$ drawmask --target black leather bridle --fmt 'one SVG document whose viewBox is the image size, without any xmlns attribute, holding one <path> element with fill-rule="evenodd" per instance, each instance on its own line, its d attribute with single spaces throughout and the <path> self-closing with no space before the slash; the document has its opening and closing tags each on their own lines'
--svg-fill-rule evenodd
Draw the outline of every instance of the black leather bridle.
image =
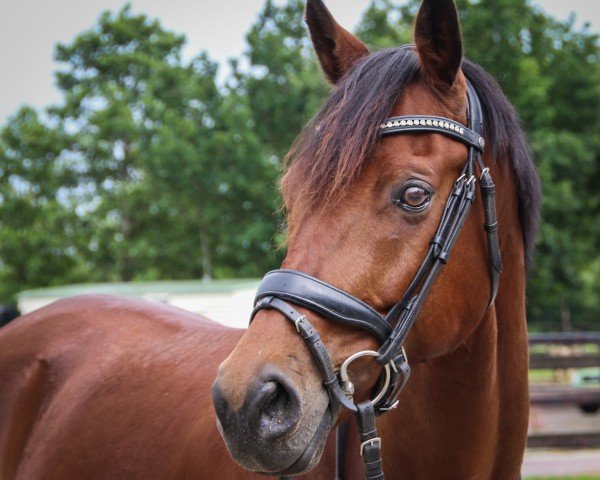
<svg viewBox="0 0 600 480">
<path fill-rule="evenodd" d="M 377 435 L 374 417 L 398 406 L 398 395 L 408 380 L 410 369 L 403 344 L 441 268 L 447 261 L 475 198 L 475 169 L 479 169 L 479 181 L 485 216 L 484 228 L 487 234 L 490 280 L 490 293 L 488 307 L 492 305 L 496 296 L 502 264 L 497 233 L 495 202 L 495 188 L 491 175 L 481 159 L 485 143 L 482 136 L 483 118 L 481 104 L 471 83 L 467 81 L 468 127 L 448 118 L 429 116 L 403 116 L 387 118 L 379 127 L 380 136 L 408 133 L 440 133 L 463 143 L 468 147 L 467 160 L 448 198 L 437 230 L 431 241 L 425 257 L 402 298 L 384 317 L 366 303 L 335 287 L 299 271 L 281 269 L 268 272 L 259 286 L 251 319 L 262 309 L 277 309 L 290 321 L 307 344 L 324 378 L 323 382 L 330 396 L 330 407 L 334 416 L 342 406 L 355 413 L 361 437 L 360 453 L 364 460 L 367 480 L 383 480 L 381 453 L 381 440 Z M 336 373 L 326 348 L 317 332 L 305 316 L 298 312 L 290 303 L 304 307 L 321 315 L 345 324 L 366 329 L 378 339 L 381 345 L 378 351 L 361 351 L 346 359 Z M 378 394 L 371 400 L 355 404 L 353 400 L 354 387 L 347 374 L 347 368 L 351 362 L 363 356 L 373 356 L 383 368 L 377 386 Z"/>
</svg>

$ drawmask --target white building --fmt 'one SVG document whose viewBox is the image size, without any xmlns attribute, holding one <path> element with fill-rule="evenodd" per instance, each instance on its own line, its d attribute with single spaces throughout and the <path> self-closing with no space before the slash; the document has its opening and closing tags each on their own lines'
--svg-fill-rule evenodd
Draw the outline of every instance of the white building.
<svg viewBox="0 0 600 480">
<path fill-rule="evenodd" d="M 71 285 L 23 291 L 18 296 L 18 307 L 21 313 L 25 314 L 62 298 L 89 293 L 96 293 L 113 294 L 138 297 L 175 306 L 202 315 L 231 327 L 243 328 L 247 326 L 256 290 L 261 280 L 257 279 L 237 279 L 233 280 L 218 280 L 204 281 L 200 280 L 180 281 L 113 283 L 83 284 Z"/>
</svg>

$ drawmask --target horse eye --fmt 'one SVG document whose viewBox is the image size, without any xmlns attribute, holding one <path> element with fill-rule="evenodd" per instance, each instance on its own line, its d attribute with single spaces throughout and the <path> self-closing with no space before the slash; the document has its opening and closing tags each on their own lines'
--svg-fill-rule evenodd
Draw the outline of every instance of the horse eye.
<svg viewBox="0 0 600 480">
<path fill-rule="evenodd" d="M 423 211 L 429 204 L 432 194 L 422 187 L 413 185 L 405 189 L 402 193 L 399 199 L 394 199 L 394 204 L 407 210 L 413 212 Z"/>
</svg>

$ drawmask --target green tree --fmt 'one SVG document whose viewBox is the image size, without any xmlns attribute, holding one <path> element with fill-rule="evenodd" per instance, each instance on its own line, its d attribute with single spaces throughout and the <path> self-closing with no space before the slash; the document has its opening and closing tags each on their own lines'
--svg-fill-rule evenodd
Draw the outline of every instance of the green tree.
<svg viewBox="0 0 600 480">
<path fill-rule="evenodd" d="M 395 47 L 406 44 L 412 43 L 412 25 L 407 19 L 412 15 L 410 7 L 404 5 L 400 5 L 390 0 L 373 0 L 363 14 L 360 23 L 357 28 L 356 35 L 371 49 L 377 49 Z"/>
<path fill-rule="evenodd" d="M 4 301 L 22 288 L 76 281 L 239 276 L 257 276 L 279 262 L 280 252 L 272 247 L 280 242 L 277 183 L 281 162 L 296 135 L 315 112 L 330 89 L 319 70 L 303 20 L 304 0 L 290 0 L 282 5 L 268 0 L 247 35 L 247 49 L 240 59 L 232 61 L 233 72 L 225 87 L 217 86 L 217 67 L 204 53 L 185 63 L 181 55 L 184 37 L 164 29 L 159 22 L 125 8 L 102 15 L 95 26 L 55 52 L 61 67 L 56 80 L 65 100 L 42 116 L 27 108 L 18 112 L 0 132 L 0 215 L 0 297 Z M 526 0 L 458 0 L 466 54 L 493 74 L 517 109 L 528 134 L 546 193 L 536 263 L 529 287 L 529 320 L 535 325 L 592 325 L 600 310 L 600 224 L 596 220 L 600 211 L 600 114 L 600 70 L 598 36 L 587 28 L 577 29 L 573 19 L 563 22 L 553 19 Z M 398 6 L 391 0 L 373 0 L 356 31 L 372 49 L 411 42 L 412 22 L 420 1 L 412 0 Z"/>
<path fill-rule="evenodd" d="M 276 156 L 280 159 L 287 153 L 292 142 L 309 118 L 314 115 L 327 94 L 328 87 L 317 65 L 303 19 L 305 4 L 304 0 L 291 0 L 279 7 L 271 0 L 266 0 L 264 7 L 246 37 L 248 48 L 244 56 L 249 66 L 248 72 L 236 75 L 236 92 L 238 97 L 247 96 L 249 109 L 254 129 L 267 153 Z"/>
<path fill-rule="evenodd" d="M 218 89 L 216 82 L 217 67 L 204 53 L 185 64 L 180 53 L 185 40 L 127 6 L 118 12 L 102 14 L 97 25 L 68 44 L 57 46 L 56 57 L 62 66 L 56 77 L 64 99 L 41 118 L 29 107 L 18 113 L 3 130 L 0 142 L 0 172 L 3 176 L 0 201 L 3 223 L 0 229 L 0 277 L 5 281 L 0 295 L 3 301 L 24 288 L 80 281 L 188 278 L 258 275 L 276 263 L 271 243 L 276 227 L 276 182 L 279 164 L 257 138 L 247 98 Z"/>
<path fill-rule="evenodd" d="M 270 230 L 265 229 L 267 222 L 256 222 L 251 230 L 239 231 L 237 235 L 257 242 L 262 235 L 264 249 L 269 243 L 276 253 L 261 264 L 269 269 L 280 263 L 283 251 L 279 248 L 286 234 L 276 226 L 283 221 L 279 207 L 280 201 L 277 185 L 283 159 L 295 138 L 326 97 L 329 87 L 318 66 L 303 19 L 305 4 L 304 0 L 292 0 L 282 5 L 277 5 L 271 0 L 266 0 L 263 8 L 246 36 L 247 48 L 241 59 L 232 62 L 233 73 L 228 83 L 227 102 L 231 106 L 230 111 L 244 117 L 244 121 L 237 124 L 245 127 L 245 138 L 254 137 L 257 143 L 253 145 L 260 158 L 259 162 L 255 162 L 255 168 L 262 168 L 264 182 L 256 181 L 257 194 L 262 197 L 262 216 L 267 217 L 266 211 L 270 212 Z M 264 270 L 253 270 L 257 276 L 263 274 Z M 248 262 L 256 262 L 256 256 Z"/>
<path fill-rule="evenodd" d="M 61 129 L 48 127 L 31 108 L 24 107 L 11 117 L 0 134 L 0 303 L 10 303 L 17 292 L 25 288 L 71 282 L 83 279 L 87 269 L 78 254 L 80 244 L 79 224 L 72 199 L 72 190 L 76 185 L 69 158 L 62 155 L 62 150 L 67 140 Z"/>
<path fill-rule="evenodd" d="M 78 36 L 72 44 L 57 47 L 57 59 L 65 65 L 57 78 L 65 97 L 65 104 L 54 110 L 66 128 L 74 131 L 70 150 L 79 157 L 82 165 L 80 180 L 88 185 L 89 257 L 101 279 L 130 280 L 134 279 L 209 277 L 214 275 L 255 274 L 264 262 L 251 261 L 252 257 L 265 258 L 270 245 L 264 240 L 275 227 L 272 212 L 274 198 L 268 172 L 269 167 L 248 124 L 247 110 L 231 108 L 231 101 L 225 101 L 216 84 L 217 66 L 203 53 L 185 65 L 180 55 L 185 38 L 163 29 L 158 22 L 136 14 L 127 6 L 116 14 L 104 13 L 97 27 Z M 260 235 L 243 238 L 239 234 L 247 229 L 259 231 Z M 256 188 L 264 184 L 267 176 L 267 196 Z"/>
<path fill-rule="evenodd" d="M 275 229 L 274 208 L 275 179 L 277 175 L 276 165 L 267 161 L 257 138 L 250 127 L 248 111 L 242 99 L 229 96 L 223 99 L 215 85 L 216 66 L 202 55 L 194 61 L 190 68 L 192 74 L 180 79 L 179 96 L 177 103 L 161 110 L 163 118 L 147 154 L 148 181 L 157 188 L 155 197 L 166 203 L 175 215 L 177 236 L 172 239 L 180 245 L 176 255 L 182 263 L 193 264 L 194 260 L 189 258 L 190 252 L 198 252 L 202 262 L 190 273 L 194 276 L 239 276 L 258 275 L 261 270 L 272 265 L 269 239 Z M 185 264 L 177 268 L 186 272 Z"/>
<path fill-rule="evenodd" d="M 116 14 L 104 13 L 94 28 L 80 35 L 69 45 L 58 45 L 55 58 L 63 65 L 57 75 L 57 83 L 65 98 L 64 104 L 55 110 L 65 128 L 73 133 L 70 149 L 80 160 L 80 182 L 87 184 L 87 202 L 90 221 L 90 259 L 104 279 L 130 280 L 153 259 L 144 245 L 148 224 L 160 224 L 165 220 L 146 206 L 148 195 L 141 158 L 154 133 L 154 123 L 149 114 L 155 96 L 151 84 L 157 76 L 161 78 L 180 65 L 180 52 L 185 38 L 162 29 L 157 21 L 149 21 L 144 15 L 133 15 L 128 5 Z"/>
</svg>

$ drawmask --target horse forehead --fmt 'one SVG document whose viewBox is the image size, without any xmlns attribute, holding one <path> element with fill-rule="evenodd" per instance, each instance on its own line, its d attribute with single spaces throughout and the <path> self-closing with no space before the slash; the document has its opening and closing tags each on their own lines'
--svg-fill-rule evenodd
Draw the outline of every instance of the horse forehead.
<svg viewBox="0 0 600 480">
<path fill-rule="evenodd" d="M 416 81 L 406 86 L 395 105 L 393 107 L 390 116 L 409 115 L 433 115 L 451 118 L 465 124 L 467 103 L 466 94 L 466 78 L 461 74 L 457 79 L 454 86 L 450 90 L 444 94 L 435 91 L 427 84 L 422 81 Z"/>
<path fill-rule="evenodd" d="M 369 211 L 371 202 L 377 197 L 372 195 L 373 188 L 385 188 L 384 184 L 400 175 L 407 170 L 423 175 L 436 183 L 441 183 L 441 177 L 456 167 L 462 165 L 467 152 L 464 144 L 438 134 L 400 134 L 384 138 L 371 154 L 371 158 L 365 165 L 360 176 L 350 190 L 342 193 L 343 200 L 334 209 L 309 208 L 306 212 L 301 208 L 294 208 L 295 215 L 288 215 L 289 239 L 297 239 L 298 228 L 300 224 L 304 233 L 301 237 L 312 236 L 312 226 L 322 235 L 344 232 L 344 220 L 361 212 Z M 391 111 L 389 116 L 406 115 L 433 115 L 450 118 L 463 123 L 466 121 L 466 83 L 461 75 L 454 88 L 443 98 L 434 93 L 432 89 L 421 81 L 417 81 L 407 86 Z M 282 182 L 282 193 L 288 207 L 293 203 L 297 207 L 301 207 L 302 202 L 297 203 L 286 187 L 287 182 Z"/>
<path fill-rule="evenodd" d="M 439 134 L 414 133 L 393 135 L 384 138 L 375 149 L 373 159 L 365 173 L 369 175 L 375 175 L 374 171 L 382 172 L 407 168 L 432 177 L 437 173 L 441 174 L 445 173 L 445 167 L 453 168 L 462 165 L 467 152 L 466 146 L 462 143 Z M 390 116 L 413 115 L 431 115 L 453 119 L 466 125 L 466 92 L 462 87 L 462 82 L 459 82 L 445 98 L 435 95 L 429 87 L 421 82 L 415 82 L 407 87 L 392 109 Z"/>
</svg>

